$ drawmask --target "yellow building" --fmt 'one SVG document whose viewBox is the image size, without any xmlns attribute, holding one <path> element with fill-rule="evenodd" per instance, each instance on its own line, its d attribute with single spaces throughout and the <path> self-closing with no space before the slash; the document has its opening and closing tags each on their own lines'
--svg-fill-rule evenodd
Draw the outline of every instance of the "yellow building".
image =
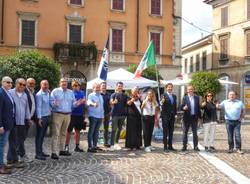
<svg viewBox="0 0 250 184">
<path fill-rule="evenodd" d="M 160 66 L 160 72 L 164 78 L 171 78 L 177 74 L 180 70 L 181 34 L 181 0 L 63 0 L 0 0 L 0 55 L 7 55 L 17 50 L 34 49 L 38 49 L 56 59 L 61 65 L 62 74 L 68 76 L 82 78 L 89 80 L 95 77 L 98 65 L 95 61 L 99 61 L 102 50 L 109 34 L 110 58 L 110 70 L 120 67 L 127 68 L 130 63 L 138 63 L 146 49 L 150 40 L 154 40 L 157 57 L 157 62 Z M 98 51 L 98 58 L 95 57 L 95 53 L 92 46 L 96 46 Z M 86 44 L 86 43 L 94 42 L 94 44 Z"/>
<path fill-rule="evenodd" d="M 204 2 L 213 6 L 213 55 L 212 70 L 218 73 L 220 77 L 224 79 L 228 79 L 239 83 L 239 85 L 233 85 L 228 87 L 227 91 L 233 89 L 239 92 L 240 96 L 245 103 L 247 108 L 250 108 L 250 94 L 249 96 L 250 86 L 250 0 L 236 0 L 232 1 L 218 0 L 205 0 Z M 226 92 L 220 96 L 226 98 Z"/>
</svg>

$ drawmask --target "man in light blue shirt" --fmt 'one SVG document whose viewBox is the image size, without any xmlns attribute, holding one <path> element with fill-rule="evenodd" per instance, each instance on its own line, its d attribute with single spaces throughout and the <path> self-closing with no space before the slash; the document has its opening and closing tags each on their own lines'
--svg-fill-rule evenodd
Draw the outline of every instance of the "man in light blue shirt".
<svg viewBox="0 0 250 184">
<path fill-rule="evenodd" d="M 92 93 L 88 95 L 87 105 L 88 105 L 89 126 L 88 137 L 88 152 L 92 152 L 93 153 L 97 152 L 98 148 L 97 145 L 98 139 L 98 135 L 99 129 L 104 117 L 104 109 L 103 102 L 104 104 L 103 98 L 100 92 L 100 84 L 96 83 L 94 83 L 93 86 L 93 91 Z"/>
<path fill-rule="evenodd" d="M 244 105 L 242 101 L 236 99 L 236 92 L 234 91 L 230 91 L 228 94 L 228 99 L 221 102 L 217 107 L 220 108 L 224 109 L 225 113 L 226 129 L 227 129 L 228 137 L 229 150 L 228 153 L 232 153 L 234 148 L 234 135 L 235 135 L 236 149 L 238 153 L 243 154 L 243 152 L 241 149 L 241 136 L 240 131 L 241 125 L 241 121 L 244 117 L 245 113 L 245 109 Z"/>
<path fill-rule="evenodd" d="M 28 100 L 26 93 L 24 92 L 26 84 L 26 80 L 22 78 L 18 78 L 15 84 L 15 88 L 10 90 L 10 93 L 12 97 L 15 104 L 15 117 L 16 125 L 11 131 L 9 137 L 9 148 L 7 158 L 7 163 L 10 164 L 16 163 L 18 165 L 19 163 L 20 167 L 21 167 L 25 166 L 23 164 L 24 160 L 25 150 L 24 142 L 26 137 L 27 131 L 25 123 L 31 124 L 30 118 L 31 119 L 29 107 Z"/>
<path fill-rule="evenodd" d="M 57 146 L 59 142 L 59 155 L 65 156 L 69 156 L 71 155 L 68 150 L 64 150 L 65 143 L 67 130 L 70 121 L 70 117 L 72 110 L 73 107 L 77 107 L 81 104 L 80 101 L 76 101 L 74 94 L 71 90 L 67 88 L 67 81 L 65 78 L 61 78 L 60 81 L 60 86 L 59 88 L 55 88 L 51 93 L 51 103 L 53 115 L 52 120 L 53 118 L 52 137 L 52 151 L 51 158 L 54 159 L 59 159 L 59 158 L 56 153 L 57 151 Z"/>
<path fill-rule="evenodd" d="M 36 130 L 37 128 L 35 141 L 36 149 L 36 154 L 35 158 L 41 160 L 45 160 L 48 155 L 43 152 L 43 143 L 44 137 L 46 133 L 51 113 L 50 100 L 49 88 L 49 84 L 47 80 L 42 80 L 40 83 L 41 88 L 39 91 L 36 95 L 36 111 L 38 120 L 36 124 Z"/>
</svg>

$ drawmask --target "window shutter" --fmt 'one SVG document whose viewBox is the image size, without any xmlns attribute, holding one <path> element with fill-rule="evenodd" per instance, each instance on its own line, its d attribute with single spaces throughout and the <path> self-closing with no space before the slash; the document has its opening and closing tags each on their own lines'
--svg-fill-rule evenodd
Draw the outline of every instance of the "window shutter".
<svg viewBox="0 0 250 184">
<path fill-rule="evenodd" d="M 246 34 L 246 35 L 247 47 L 246 45 L 247 49 L 247 56 L 250 56 L 250 32 Z"/>
<path fill-rule="evenodd" d="M 155 54 L 160 55 L 160 33 L 151 33 L 153 32 L 150 33 L 151 39 L 153 41 L 155 48 Z"/>
<path fill-rule="evenodd" d="M 119 10 L 123 10 L 123 0 L 113 0 L 113 6 L 112 4 L 113 9 Z"/>
<path fill-rule="evenodd" d="M 82 0 L 70 0 L 70 4 L 82 5 Z"/>
<path fill-rule="evenodd" d="M 81 25 L 70 25 L 70 26 L 69 30 L 70 28 L 69 42 L 72 43 L 81 43 Z"/>
<path fill-rule="evenodd" d="M 22 40 L 21 44 L 24 45 L 29 45 L 34 46 L 35 44 L 35 21 L 22 20 Z"/>
<path fill-rule="evenodd" d="M 228 25 L 228 7 L 223 7 L 225 8 L 221 8 L 221 27 L 224 27 Z"/>
<path fill-rule="evenodd" d="M 196 71 L 199 71 L 200 69 L 200 55 L 198 53 L 196 56 Z"/>
<path fill-rule="evenodd" d="M 123 35 L 123 30 L 113 29 L 112 30 L 112 51 L 118 52 L 122 52 L 123 50 L 122 51 L 123 41 L 123 37 L 122 33 Z"/>
<path fill-rule="evenodd" d="M 205 70 L 206 70 L 206 69 L 207 65 L 206 67 L 207 63 L 207 53 L 205 50 L 202 54 L 202 69 Z"/>
<path fill-rule="evenodd" d="M 250 0 L 247 0 L 247 19 L 250 19 Z"/>
<path fill-rule="evenodd" d="M 158 15 L 160 15 L 161 11 L 161 0 L 151 0 L 151 14 Z"/>
</svg>

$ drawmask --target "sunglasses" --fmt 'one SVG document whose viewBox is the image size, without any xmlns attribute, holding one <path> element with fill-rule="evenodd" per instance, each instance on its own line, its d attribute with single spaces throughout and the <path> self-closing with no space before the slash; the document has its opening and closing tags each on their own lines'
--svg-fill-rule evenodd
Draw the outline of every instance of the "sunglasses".
<svg viewBox="0 0 250 184">
<path fill-rule="evenodd" d="M 22 83 L 19 83 L 20 86 L 24 86 L 25 88 L 26 84 Z"/>
<path fill-rule="evenodd" d="M 4 81 L 8 84 L 12 84 L 12 82 L 10 81 Z"/>
</svg>

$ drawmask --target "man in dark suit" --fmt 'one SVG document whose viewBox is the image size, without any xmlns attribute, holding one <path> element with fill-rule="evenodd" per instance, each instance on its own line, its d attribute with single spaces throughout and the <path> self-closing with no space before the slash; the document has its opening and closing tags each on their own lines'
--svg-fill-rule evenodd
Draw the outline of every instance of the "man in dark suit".
<svg viewBox="0 0 250 184">
<path fill-rule="evenodd" d="M 14 127 L 15 117 L 15 107 L 14 102 L 11 96 L 8 91 L 12 86 L 12 80 L 10 77 L 6 76 L 2 78 L 2 86 L 0 89 L 0 174 L 10 174 L 11 172 L 4 164 L 4 148 L 7 142 L 9 136 L 10 130 Z"/>
<path fill-rule="evenodd" d="M 181 106 L 181 110 L 185 111 L 184 112 L 183 119 L 183 146 L 182 151 L 186 151 L 187 149 L 187 143 L 188 139 L 187 135 L 189 130 L 190 125 L 191 126 L 193 135 L 193 139 L 194 149 L 196 151 L 200 151 L 198 147 L 198 137 L 197 132 L 198 118 L 202 117 L 201 116 L 200 106 L 199 97 L 195 95 L 194 94 L 194 90 L 193 86 L 189 85 L 188 87 L 187 85 L 187 95 L 183 97 L 183 100 Z"/>
<path fill-rule="evenodd" d="M 172 145 L 172 143 L 174 128 L 175 117 L 177 113 L 176 106 L 177 108 L 177 96 L 172 93 L 173 89 L 173 85 L 172 83 L 168 83 L 165 87 L 167 92 L 162 95 L 160 103 L 162 108 L 161 114 L 163 131 L 163 135 L 164 151 L 175 151 L 175 150 Z"/>
</svg>

